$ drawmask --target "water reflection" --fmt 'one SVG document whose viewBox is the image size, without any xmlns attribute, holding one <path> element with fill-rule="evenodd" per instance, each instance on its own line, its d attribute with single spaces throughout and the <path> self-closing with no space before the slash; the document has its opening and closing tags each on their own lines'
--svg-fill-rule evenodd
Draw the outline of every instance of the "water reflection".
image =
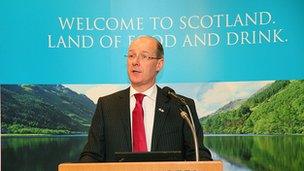
<svg viewBox="0 0 304 171">
<path fill-rule="evenodd" d="M 58 163 L 67 162 L 72 162 L 77 161 L 80 153 L 86 141 L 86 136 L 54 136 L 52 137 L 2 137 L 1 142 L 1 164 L 1 170 L 6 171 L 52 171 L 57 170 Z"/>
<path fill-rule="evenodd" d="M 304 152 L 304 136 L 302 135 L 266 136 L 257 136 L 223 135 L 218 136 L 205 136 L 205 142 L 206 146 L 212 150 L 213 152 L 217 154 L 219 159 L 223 159 L 232 165 L 237 166 L 246 167 L 253 170 L 264 170 L 262 171 L 273 170 L 283 171 L 290 170 L 302 170 L 304 167 Z M 224 170 L 228 170 L 227 168 Z"/>
<path fill-rule="evenodd" d="M 304 167 L 304 135 L 272 136 L 255 136 L 227 135 L 207 135 L 204 141 L 207 147 L 211 150 L 213 158 L 224 162 L 224 170 L 240 171 L 255 170 L 283 170 L 302 170 Z M 1 148 L 1 171 L 52 171 L 57 170 L 58 163 L 77 161 L 80 153 L 87 140 L 87 136 L 52 136 L 48 137 L 2 137 Z"/>
</svg>

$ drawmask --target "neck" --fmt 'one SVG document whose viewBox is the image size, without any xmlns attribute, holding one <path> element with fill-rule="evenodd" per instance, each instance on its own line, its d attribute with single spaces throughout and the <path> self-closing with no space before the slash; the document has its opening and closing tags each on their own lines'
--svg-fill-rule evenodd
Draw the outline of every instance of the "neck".
<svg viewBox="0 0 304 171">
<path fill-rule="evenodd" d="M 155 81 L 153 84 L 145 85 L 139 85 L 131 84 L 131 85 L 135 90 L 139 92 L 143 92 L 147 90 L 152 87 L 155 83 Z"/>
</svg>

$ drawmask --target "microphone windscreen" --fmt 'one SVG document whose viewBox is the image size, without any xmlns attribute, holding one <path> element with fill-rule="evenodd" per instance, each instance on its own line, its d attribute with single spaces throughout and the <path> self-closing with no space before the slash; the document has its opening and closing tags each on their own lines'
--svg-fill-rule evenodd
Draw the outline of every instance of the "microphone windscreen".
<svg viewBox="0 0 304 171">
<path fill-rule="evenodd" d="M 162 89 L 165 94 L 167 95 L 172 93 L 175 94 L 175 91 L 169 87 L 165 86 L 166 87 L 162 87 L 164 88 Z"/>
</svg>

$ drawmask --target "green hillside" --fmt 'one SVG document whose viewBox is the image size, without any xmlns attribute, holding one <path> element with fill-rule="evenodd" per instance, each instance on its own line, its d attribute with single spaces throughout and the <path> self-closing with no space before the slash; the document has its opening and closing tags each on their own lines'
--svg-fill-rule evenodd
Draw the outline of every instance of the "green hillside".
<svg viewBox="0 0 304 171">
<path fill-rule="evenodd" d="M 65 134 L 86 132 L 88 129 L 92 115 L 95 109 L 95 104 L 85 96 L 77 93 L 61 85 L 1 85 L 1 133 L 8 134 Z"/>
<path fill-rule="evenodd" d="M 304 80 L 298 81 L 277 81 L 259 91 L 253 95 L 238 108 L 233 110 L 219 113 L 202 118 L 201 121 L 204 131 L 208 133 L 222 133 L 237 134 L 241 133 L 266 134 L 304 134 Z"/>
</svg>

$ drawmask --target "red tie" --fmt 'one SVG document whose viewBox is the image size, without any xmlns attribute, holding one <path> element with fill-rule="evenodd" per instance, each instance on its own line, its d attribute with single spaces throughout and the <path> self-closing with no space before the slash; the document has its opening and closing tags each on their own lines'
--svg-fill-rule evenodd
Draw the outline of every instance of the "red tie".
<svg viewBox="0 0 304 171">
<path fill-rule="evenodd" d="M 132 147 L 133 145 L 133 152 L 145 152 L 147 151 L 147 147 L 145 131 L 144 122 L 144 112 L 142 106 L 142 102 L 145 95 L 140 93 L 136 93 L 138 94 L 134 94 L 134 95 L 136 99 L 136 104 L 134 109 L 132 113 L 132 127 L 133 131 L 132 132 L 133 142 Z"/>
</svg>

